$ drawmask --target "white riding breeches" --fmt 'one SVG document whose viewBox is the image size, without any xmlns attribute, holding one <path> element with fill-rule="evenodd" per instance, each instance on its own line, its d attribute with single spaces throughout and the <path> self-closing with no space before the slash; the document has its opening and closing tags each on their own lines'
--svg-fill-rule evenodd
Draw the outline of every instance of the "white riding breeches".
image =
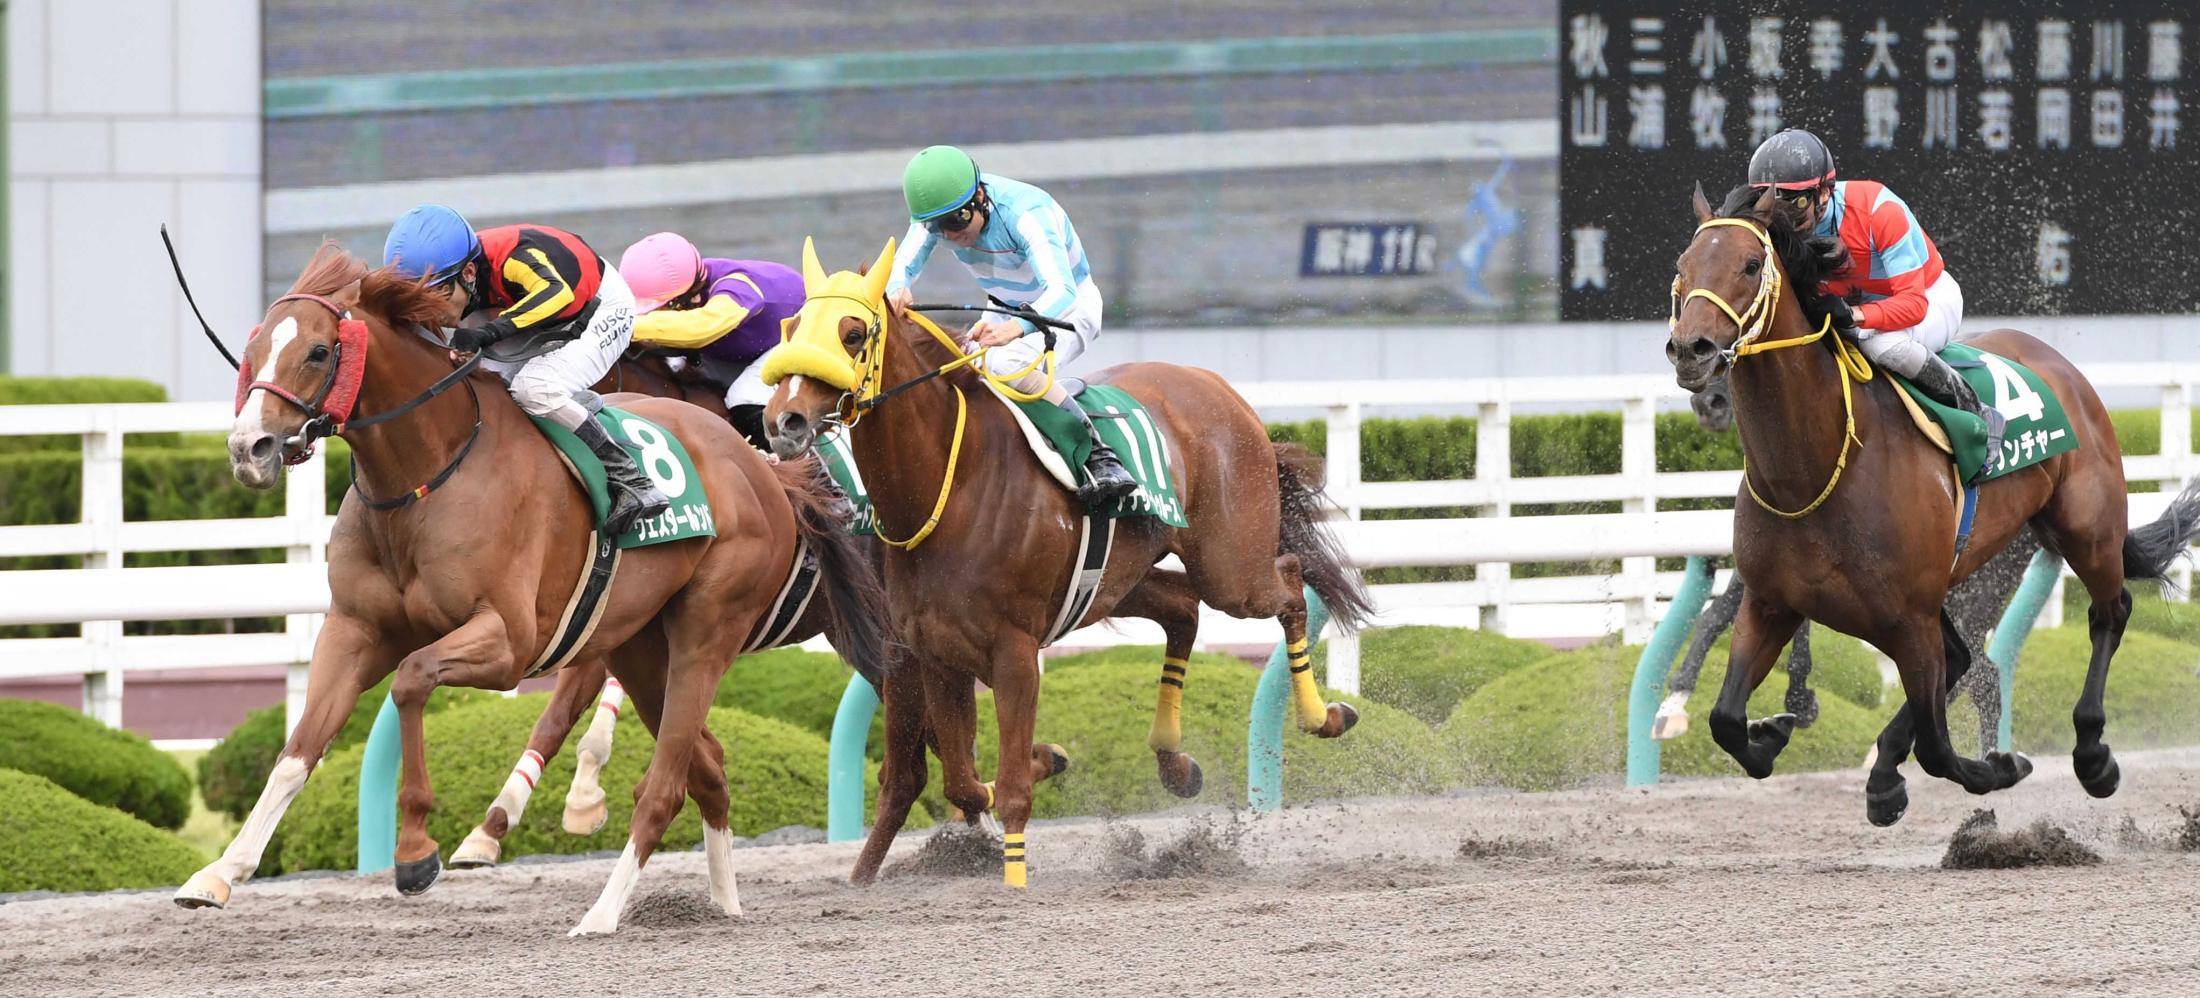
<svg viewBox="0 0 2200 998">
<path fill-rule="evenodd" d="M 1950 273 L 1944 272 L 1926 291 L 1927 309 L 1917 325 L 1901 330 L 1862 330 L 1857 342 L 1861 351 L 1875 364 L 1905 377 L 1915 378 L 1931 357 L 1953 342 L 1963 315 L 1964 302 L 1961 288 Z"/>
<path fill-rule="evenodd" d="M 729 385 L 724 400 L 725 407 L 730 410 L 742 405 L 763 406 L 768 404 L 775 387 L 764 382 L 760 376 L 768 351 L 748 364 Z"/>
<path fill-rule="evenodd" d="M 1102 325 L 1103 301 L 1097 287 L 1089 279 L 1080 286 L 1075 303 L 1068 318 L 1076 327 L 1072 330 L 1055 330 L 1055 368 L 1059 373 L 1090 347 L 1100 334 Z M 998 376 L 1012 374 L 1030 365 L 1041 356 L 1045 348 L 1045 336 L 1035 331 L 1003 346 L 990 349 L 986 354 L 985 365 L 988 371 Z M 1045 372 L 1041 368 L 1016 382 L 1017 389 L 1028 392 L 1035 391 L 1045 385 Z"/>
<path fill-rule="evenodd" d="M 528 415 L 549 419 L 570 430 L 576 430 L 589 416 L 588 410 L 575 396 L 586 396 L 590 387 L 606 375 L 630 343 L 635 318 L 634 299 L 627 285 L 611 266 L 605 264 L 599 286 L 597 308 L 582 333 L 559 348 L 523 362 L 513 371 L 498 370 L 506 377 L 513 398 Z"/>
</svg>

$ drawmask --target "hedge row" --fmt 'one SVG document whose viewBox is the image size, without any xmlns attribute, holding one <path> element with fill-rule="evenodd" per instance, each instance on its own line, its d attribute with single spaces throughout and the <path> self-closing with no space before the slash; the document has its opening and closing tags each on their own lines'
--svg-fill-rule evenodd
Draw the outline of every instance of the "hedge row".
<svg viewBox="0 0 2200 998">
<path fill-rule="evenodd" d="M 0 893 L 40 890 L 71 892 L 180 885 L 204 860 L 185 842 L 121 811 L 88 801 L 40 775 L 0 768 L 0 866 Z"/>
<path fill-rule="evenodd" d="M 109 728 L 77 710 L 48 703 L 0 698 L 0 769 L 36 774 L 93 803 L 119 809 L 160 828 L 179 829 L 190 813 L 191 779 L 181 765 L 137 734 Z"/>
<path fill-rule="evenodd" d="M 287 739 L 284 730 L 286 707 L 281 704 L 252 711 L 224 739 L 198 760 L 198 787 L 207 807 L 241 821 L 254 805 Z M 390 682 L 387 678 L 357 699 L 349 718 L 329 746 L 329 754 L 364 741 L 388 692 Z M 466 703 L 499 696 L 492 692 L 458 688 L 439 688 L 431 695 L 426 710 L 430 714 Z"/>
<path fill-rule="evenodd" d="M 827 795 L 827 746 L 823 739 L 787 723 L 728 708 L 713 708 L 708 723 L 725 747 L 734 833 L 749 836 L 789 825 L 824 826 Z M 473 702 L 430 716 L 425 723 L 429 771 L 436 795 L 429 829 L 447 855 L 472 830 L 502 786 L 548 694 Z M 523 819 L 504 839 L 503 856 L 619 850 L 626 839 L 636 787 L 655 745 L 641 724 L 621 724 L 602 778 L 610 814 L 604 827 L 589 837 L 564 834 L 559 817 L 575 766 L 573 752 L 561 752 L 546 768 Z M 356 811 L 361 745 L 331 754 L 311 777 L 279 828 L 262 872 L 352 868 L 356 860 Z M 664 849 L 687 849 L 700 841 L 700 822 L 690 801 L 665 833 Z M 928 814 L 912 814 L 912 828 L 930 825 Z"/>
</svg>

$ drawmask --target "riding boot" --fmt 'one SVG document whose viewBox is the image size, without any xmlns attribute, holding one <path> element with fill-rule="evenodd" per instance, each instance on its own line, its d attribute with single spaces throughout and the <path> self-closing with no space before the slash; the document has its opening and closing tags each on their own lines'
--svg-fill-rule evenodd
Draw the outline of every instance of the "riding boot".
<svg viewBox="0 0 2200 998">
<path fill-rule="evenodd" d="M 664 513 L 669 507 L 669 501 L 652 480 L 642 472 L 625 449 L 614 442 L 596 420 L 588 419 L 574 433 L 600 460 L 605 468 L 611 503 L 604 530 L 614 536 L 622 534 L 638 521 Z"/>
<path fill-rule="evenodd" d="M 1091 418 L 1071 396 L 1059 403 L 1059 407 L 1073 416 L 1083 425 L 1091 441 L 1092 449 L 1084 465 L 1088 479 L 1078 491 L 1079 497 L 1089 510 L 1100 510 L 1136 490 L 1136 483 L 1111 449 L 1104 443 Z"/>
<path fill-rule="evenodd" d="M 2006 423 L 2005 418 L 1999 410 L 1984 404 L 1960 374 L 1937 355 L 1929 355 L 1919 374 L 1910 378 L 1912 383 L 1936 402 L 1968 412 L 1981 418 L 1986 430 L 1986 458 L 1972 481 L 1981 480 L 1998 461 Z"/>
</svg>

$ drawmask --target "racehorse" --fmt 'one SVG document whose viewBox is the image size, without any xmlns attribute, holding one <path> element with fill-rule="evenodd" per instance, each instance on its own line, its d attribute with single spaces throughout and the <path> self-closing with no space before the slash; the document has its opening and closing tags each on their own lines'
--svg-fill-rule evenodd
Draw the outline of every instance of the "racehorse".
<svg viewBox="0 0 2200 998">
<path fill-rule="evenodd" d="M 452 368 L 446 346 L 417 327 L 435 328 L 441 296 L 390 268 L 375 271 L 331 245 L 323 245 L 290 290 L 272 304 L 239 369 L 238 417 L 229 439 L 233 475 L 249 488 L 273 487 L 281 464 L 304 460 L 318 436 L 343 435 L 357 465 L 328 547 L 331 604 L 309 666 L 307 702 L 256 806 L 222 857 L 193 876 L 174 898 L 183 907 L 221 906 L 257 865 L 271 832 L 363 691 L 389 674 L 402 734 L 401 812 L 394 875 L 400 893 L 417 894 L 433 886 L 442 866 L 425 821 L 432 801 L 423 736 L 423 705 L 437 685 L 512 689 L 530 668 L 604 657 L 658 737 L 624 851 L 604 891 L 572 933 L 612 932 L 643 867 L 686 795 L 701 811 L 712 900 L 738 914 L 722 749 L 703 723 L 720 675 L 780 589 L 805 540 L 833 579 L 828 595 L 851 658 L 876 659 L 879 594 L 862 571 L 840 570 L 858 557 L 806 467 L 772 466 L 722 420 L 685 404 L 633 396 L 620 402 L 677 437 L 689 453 L 700 489 L 713 511 L 717 534 L 620 551 L 597 622 L 560 655 L 566 609 L 590 562 L 595 515 L 552 446 L 492 379 L 467 364 Z"/>
<path fill-rule="evenodd" d="M 1722 373 L 1729 376 L 1745 460 L 1743 494 L 1736 502 L 1734 556 L 1748 587 L 1740 608 L 1727 676 L 1709 721 L 1715 740 L 1755 778 L 1768 776 L 1793 727 L 1792 714 L 1750 721 L 1746 701 L 1805 617 L 1866 640 L 1896 661 L 1907 700 L 1881 735 L 1867 790 L 1867 815 L 1876 825 L 1892 824 L 1907 808 L 1907 793 L 1896 767 L 1914 746 L 1922 769 L 1981 795 L 2016 784 L 2033 768 L 2022 755 L 1989 752 L 1983 760 L 1962 757 L 1952 747 L 1945 717 L 1947 691 L 1972 662 L 1943 606 L 1950 583 L 1969 576 L 2029 522 L 2047 548 L 2068 562 L 2088 591 L 2092 652 L 2083 691 L 2074 710 L 2076 776 L 2093 797 L 2113 794 L 2121 774 L 2103 735 L 2108 667 L 2130 613 L 2127 578 L 2160 578 L 2200 524 L 2200 492 L 2188 489 L 2157 522 L 2127 531 L 2127 495 L 2115 433 L 2097 393 L 2068 361 L 2044 343 L 2016 330 L 1994 330 L 1969 342 L 2031 368 L 2058 395 L 2082 446 L 1980 486 L 1971 542 L 1958 556 L 1956 541 L 1962 491 L 1951 462 L 1916 433 L 1896 393 L 1831 326 L 1821 306 L 1819 283 L 1847 259 L 1837 242 L 1800 232 L 1793 214 L 1772 195 L 1736 188 L 1715 214 L 1698 188 L 1692 201 L 1700 225 L 1677 265 L 1667 356 L 1683 389 L 1697 391 Z"/>
<path fill-rule="evenodd" d="M 885 558 L 890 627 L 917 668 L 889 674 L 885 753 L 876 821 L 851 879 L 868 883 L 925 779 L 919 730 L 928 712 L 948 800 L 968 817 L 995 809 L 1003 829 L 1004 883 L 1025 886 L 1024 837 L 1034 779 L 1067 763 L 1065 756 L 1035 751 L 1032 741 L 1040 690 L 1037 654 L 1079 569 L 1081 506 L 1041 468 L 1014 419 L 950 338 L 919 316 L 890 315 L 883 300 L 895 248 L 891 241 L 866 270 L 826 275 L 808 241 L 802 266 L 808 295 L 796 328 L 767 361 L 763 378 L 776 386 L 765 412 L 766 433 L 782 459 L 804 453 L 827 425 L 848 425 L 852 449 L 872 498 Z M 1198 792 L 1197 763 L 1179 750 L 1178 706 L 1202 602 L 1239 618 L 1278 618 L 1289 649 L 1298 726 L 1320 738 L 1343 735 L 1357 719 L 1349 706 L 1321 701 L 1308 660 L 1306 585 L 1344 627 L 1358 626 L 1373 611 L 1367 593 L 1321 522 L 1319 461 L 1293 446 L 1272 444 L 1255 412 L 1211 371 L 1140 362 L 1096 374 L 1149 407 L 1189 528 L 1171 529 L 1149 518 L 1119 520 L 1097 592 L 1075 624 L 1126 615 L 1156 620 L 1168 638 L 1150 744 L 1165 786 L 1182 797 Z M 997 788 L 979 782 L 973 756 L 974 678 L 995 692 L 1001 762 Z M 910 695 L 910 672 L 922 677 L 923 706 Z M 1168 553 L 1182 560 L 1183 572 L 1154 567 Z"/>
<path fill-rule="evenodd" d="M 1974 658 L 1983 651 L 2003 609 L 2015 591 L 2039 545 L 2028 529 L 1971 576 L 1953 585 L 1947 601 L 1951 617 Z M 1732 625 L 1747 587 L 1737 572 L 1716 599 L 1699 615 L 1690 647 L 1669 672 L 1668 695 L 1657 711 L 1652 737 L 1662 739 L 1678 738 L 1688 727 L 1686 703 L 1696 687 L 1697 678 L 1714 642 Z M 1787 712 L 1797 716 L 1796 727 L 1809 727 L 1818 715 L 1817 697 L 1808 684 L 1813 664 L 1810 647 L 1810 622 L 1802 622 L 1789 646 L 1788 666 L 1789 685 L 1783 701 Z M 1969 696 L 1978 716 L 1981 752 L 1995 747 L 2002 704 L 1997 672 L 1988 668 L 1966 672 L 1956 686 Z M 1732 409 L 1728 381 L 1723 375 L 1690 397 L 1691 406 L 1700 428 L 1722 434 L 1731 429 Z"/>
</svg>

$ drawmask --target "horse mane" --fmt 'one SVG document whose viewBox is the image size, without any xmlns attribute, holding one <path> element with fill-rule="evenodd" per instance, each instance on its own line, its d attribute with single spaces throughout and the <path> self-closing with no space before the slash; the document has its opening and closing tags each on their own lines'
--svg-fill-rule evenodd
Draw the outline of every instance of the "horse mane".
<svg viewBox="0 0 2200 998">
<path fill-rule="evenodd" d="M 1819 236 L 1803 228 L 1800 210 L 1786 200 L 1775 199 L 1773 220 L 1766 228 L 1787 278 L 1788 291 L 1794 295 L 1814 329 L 1823 317 L 1825 294 L 1820 291 L 1821 282 L 1837 274 L 1850 263 L 1849 254 L 1838 236 Z M 1720 207 L 1719 214 L 1724 217 L 1755 219 L 1754 208 L 1764 191 L 1744 183 L 1731 190 Z"/>
<path fill-rule="evenodd" d="M 434 329 L 441 325 L 442 296 L 422 281 L 407 275 L 390 265 L 374 270 L 363 260 L 345 251 L 334 240 L 323 240 L 288 293 L 328 296 L 355 282 L 360 284 L 360 305 L 383 318 L 393 327 L 403 329 L 418 325 Z"/>
<path fill-rule="evenodd" d="M 317 248 L 306 266 L 290 288 L 288 293 L 327 296 L 366 276 L 368 269 L 365 263 L 342 249 L 334 240 L 325 239 Z"/>
</svg>

